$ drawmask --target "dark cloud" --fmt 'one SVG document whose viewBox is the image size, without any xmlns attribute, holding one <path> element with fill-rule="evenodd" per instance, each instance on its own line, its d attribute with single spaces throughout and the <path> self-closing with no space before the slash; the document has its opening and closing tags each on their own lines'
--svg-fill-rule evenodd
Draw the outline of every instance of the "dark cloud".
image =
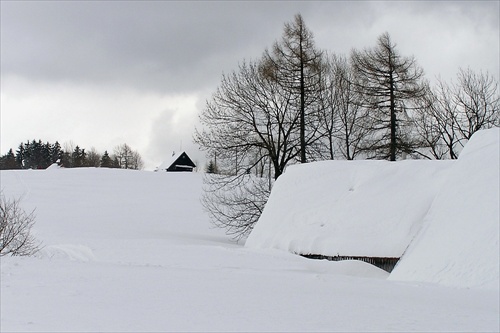
<svg viewBox="0 0 500 333">
<path fill-rule="evenodd" d="M 1 20 L 2 36 L 2 75 L 15 74 L 39 80 L 66 80 L 95 83 L 119 84 L 147 90 L 176 92 L 211 87 L 218 82 L 221 73 L 235 68 L 243 59 L 256 58 L 281 35 L 283 23 L 292 19 L 294 14 L 301 12 L 312 31 L 318 36 L 318 45 L 334 52 L 348 52 L 351 47 L 371 46 L 385 27 L 376 26 L 377 19 L 385 15 L 397 21 L 401 12 L 418 20 L 439 12 L 444 20 L 453 15 L 462 17 L 478 27 L 486 25 L 498 30 L 498 3 L 492 2 L 344 2 L 234 1 L 34 1 L 2 2 Z M 414 29 L 411 21 L 407 25 Z"/>
<path fill-rule="evenodd" d="M 293 16 L 294 11 L 281 2 L 268 4 L 247 2 L 160 2 L 126 2 L 110 1 L 42 2 L 2 2 L 2 74 L 15 74 L 42 80 L 78 80 L 94 82 L 109 82 L 161 90 L 172 90 L 197 89 L 222 71 L 229 64 L 233 65 L 246 56 L 254 57 L 260 54 L 269 43 L 279 35 L 283 21 Z"/>
</svg>

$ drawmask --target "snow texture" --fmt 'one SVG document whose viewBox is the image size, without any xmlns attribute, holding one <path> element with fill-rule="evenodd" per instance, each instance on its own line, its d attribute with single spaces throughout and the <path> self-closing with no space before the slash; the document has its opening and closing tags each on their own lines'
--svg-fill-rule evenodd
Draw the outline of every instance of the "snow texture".
<svg viewBox="0 0 500 333">
<path fill-rule="evenodd" d="M 301 254 L 319 254 L 334 256 L 400 257 L 421 227 L 421 223 L 437 192 L 444 183 L 446 171 L 452 166 L 453 161 L 420 161 L 410 160 L 397 162 L 365 161 L 326 161 L 292 166 L 276 181 L 270 197 L 261 217 L 247 240 L 246 245 L 253 248 L 275 248 Z"/>
<path fill-rule="evenodd" d="M 391 274 L 390 279 L 399 280 L 432 282 L 457 287 L 476 287 L 499 290 L 499 273 L 500 257 L 499 238 L 500 204 L 500 160 L 499 129 L 491 129 L 475 133 L 462 152 L 457 162 L 449 171 L 444 184 L 435 199 L 424 221 L 424 227 Z"/>
<path fill-rule="evenodd" d="M 499 281 L 499 138 L 499 128 L 477 132 L 464 149 L 458 161 L 436 161 L 410 160 L 397 162 L 379 161 L 329 161 L 292 166 L 277 180 L 262 215 L 245 243 L 248 248 L 274 248 L 300 254 L 318 254 L 333 256 L 401 257 L 410 244 L 415 239 L 392 275 L 391 279 L 433 282 L 459 287 L 481 287 L 498 289 Z"/>
</svg>

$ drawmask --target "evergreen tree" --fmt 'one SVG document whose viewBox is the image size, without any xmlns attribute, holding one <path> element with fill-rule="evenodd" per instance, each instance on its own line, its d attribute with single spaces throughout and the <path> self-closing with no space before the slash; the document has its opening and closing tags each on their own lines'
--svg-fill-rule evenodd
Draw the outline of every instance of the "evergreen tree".
<svg viewBox="0 0 500 333">
<path fill-rule="evenodd" d="M 52 145 L 50 147 L 50 159 L 53 164 L 59 160 L 59 164 L 60 163 L 62 158 L 63 152 L 60 145 L 58 141 L 57 141 Z"/>
<path fill-rule="evenodd" d="M 47 142 L 41 146 L 41 165 L 40 163 L 39 167 L 45 169 L 50 166 L 53 162 L 51 156 L 51 144 L 48 142 Z"/>
<path fill-rule="evenodd" d="M 0 169 L 3 170 L 18 169 L 21 167 L 20 166 L 17 162 L 16 157 L 14 154 L 12 149 L 10 149 L 7 154 L 1 157 L 0 158 Z"/>
<path fill-rule="evenodd" d="M 22 163 L 23 165 L 23 169 L 31 169 L 33 166 L 32 159 L 33 151 L 32 146 L 29 140 L 24 144 L 24 151 Z"/>
<path fill-rule="evenodd" d="M 21 162 L 22 167 L 26 169 L 44 169 L 48 167 L 52 162 L 50 154 L 50 144 L 48 141 L 45 145 L 41 140 L 32 140 L 31 142 L 27 140 L 26 144 L 20 146 L 16 159 Z"/>
<path fill-rule="evenodd" d="M 72 154 L 73 167 L 82 167 L 85 165 L 86 157 L 85 149 L 79 149 L 81 148 L 77 145 L 75 148 L 75 149 Z"/>
<path fill-rule="evenodd" d="M 36 140 L 32 140 L 30 143 L 29 139 L 24 145 L 24 153 L 22 157 L 22 164 L 24 169 L 34 169 L 38 168 L 38 163 L 40 159 L 40 153 L 41 153 Z"/>
<path fill-rule="evenodd" d="M 100 167 L 111 168 L 113 168 L 113 161 L 110 157 L 107 151 L 107 149 L 102 156 L 100 163 Z"/>
<path fill-rule="evenodd" d="M 30 147 L 30 151 L 31 155 L 30 164 L 32 169 L 41 169 L 42 167 L 42 143 L 40 139 L 38 142 L 36 140 L 32 140 Z"/>
<path fill-rule="evenodd" d="M 16 162 L 19 166 L 20 168 L 24 168 L 24 163 L 25 150 L 24 143 L 21 143 L 19 146 L 17 151 L 16 152 Z"/>
<path fill-rule="evenodd" d="M 206 169 L 206 173 L 212 174 L 216 174 L 218 173 L 216 163 L 212 160 L 211 159 L 207 165 Z"/>
<path fill-rule="evenodd" d="M 72 168 L 73 166 L 71 154 L 69 152 L 63 151 L 61 157 L 60 162 L 60 166 L 61 166 L 65 168 Z"/>
<path fill-rule="evenodd" d="M 78 145 L 72 152 L 62 150 L 58 140 L 53 145 L 49 142 L 44 143 L 40 140 L 29 140 L 25 143 L 21 143 L 18 148 L 15 155 L 12 151 L 17 168 L 28 169 L 45 169 L 57 161 L 60 166 L 68 168 L 80 166 L 86 166 L 87 155 L 85 149 L 81 149 Z M 8 164 L 12 167 L 14 164 Z"/>
</svg>

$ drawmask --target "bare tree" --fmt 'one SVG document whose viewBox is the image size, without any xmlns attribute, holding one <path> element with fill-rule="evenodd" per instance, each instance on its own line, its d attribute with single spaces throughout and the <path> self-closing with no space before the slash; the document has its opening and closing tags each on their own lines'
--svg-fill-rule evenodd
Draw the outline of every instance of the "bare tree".
<svg viewBox="0 0 500 333">
<path fill-rule="evenodd" d="M 262 62 L 265 67 L 265 75 L 274 80 L 292 97 L 290 101 L 292 107 L 297 108 L 299 116 L 300 163 L 307 162 L 307 148 L 318 139 L 317 132 L 316 115 L 320 108 L 319 97 L 322 88 L 321 77 L 324 68 L 323 59 L 323 52 L 316 48 L 312 32 L 307 28 L 301 14 L 296 14 L 292 22 L 285 24 L 283 36 L 280 41 L 275 42 L 271 50 L 266 50 L 263 57 Z"/>
<path fill-rule="evenodd" d="M 133 151 L 132 154 L 132 159 L 131 161 L 132 169 L 137 170 L 142 170 L 144 167 L 144 163 L 141 156 L 137 151 Z"/>
<path fill-rule="evenodd" d="M 220 86 L 206 106 L 200 117 L 200 122 L 205 126 L 202 131 L 196 130 L 194 140 L 211 156 L 216 156 L 219 173 L 227 175 L 241 175 L 258 165 L 261 160 L 270 159 L 273 167 L 273 178 L 278 178 L 283 172 L 286 165 L 297 157 L 300 151 L 300 143 L 298 134 L 298 126 L 300 115 L 296 108 L 291 107 L 292 94 L 284 89 L 274 80 L 267 75 L 265 66 L 255 62 L 245 63 L 239 66 L 239 72 L 234 72 L 228 76 L 224 75 Z"/>
<path fill-rule="evenodd" d="M 371 141 L 364 149 L 372 155 L 371 157 L 384 158 L 395 161 L 397 156 L 402 153 L 412 153 L 417 146 L 411 137 L 412 131 L 410 127 L 413 123 L 411 117 L 414 110 L 415 99 L 421 98 L 425 93 L 425 83 L 423 79 L 423 71 L 417 64 L 413 57 L 404 57 L 399 54 L 388 33 L 384 33 L 378 38 L 377 47 L 362 51 L 352 50 L 351 59 L 356 78 L 355 83 L 359 93 L 363 96 L 362 105 L 370 110 L 369 118 Z"/>
<path fill-rule="evenodd" d="M 0 256 L 10 255 L 17 256 L 31 256 L 40 250 L 40 243 L 37 242 L 31 233 L 31 230 L 35 222 L 35 218 L 34 211 L 27 213 L 20 207 L 19 200 L 7 200 L 2 193 L 0 196 Z"/>
<path fill-rule="evenodd" d="M 259 61 L 252 61 L 239 65 L 238 71 L 223 76 L 220 86 L 208 102 L 200 117 L 200 121 L 204 129 L 195 133 L 194 140 L 207 153 L 209 158 L 217 159 L 217 167 L 219 175 L 205 177 L 206 188 L 203 203 L 215 225 L 226 229 L 227 233 L 236 238 L 242 237 L 247 234 L 259 217 L 268 196 L 274 179 L 278 178 L 290 163 L 307 162 L 307 148 L 319 140 L 318 121 L 319 96 L 321 88 L 322 62 L 323 53 L 317 50 L 314 44 L 312 33 L 308 30 L 301 16 L 297 14 L 293 22 L 285 24 L 283 37 L 274 44 L 271 50 L 266 50 Z"/>
<path fill-rule="evenodd" d="M 308 30 L 301 16 L 297 14 L 293 22 L 285 24 L 284 32 L 280 42 L 276 42 L 270 52 L 266 50 L 260 62 L 243 63 L 237 71 L 228 76 L 224 75 L 220 86 L 199 118 L 206 130 L 195 133 L 195 141 L 213 157 L 217 155 L 219 161 L 232 161 L 233 173 L 238 173 L 254 167 L 268 156 L 273 166 L 275 179 L 281 175 L 286 165 L 295 159 L 306 162 L 306 147 L 318 139 L 317 116 L 315 115 L 321 106 L 319 102 L 323 53 L 317 50 L 314 44 L 312 33 Z"/>
<path fill-rule="evenodd" d="M 78 146 L 71 140 L 67 141 L 63 144 L 63 150 L 70 153 L 74 151 L 76 146 Z"/>
<path fill-rule="evenodd" d="M 456 116 L 457 112 L 455 103 L 452 102 L 450 89 L 440 78 L 437 85 L 433 90 L 429 89 L 424 98 L 419 100 L 420 112 L 414 120 L 416 130 L 420 138 L 421 146 L 418 150 L 422 156 L 429 158 L 442 159 L 448 158 L 453 159 L 458 158 L 458 147 L 459 143 L 456 129 Z"/>
<path fill-rule="evenodd" d="M 263 210 L 271 191 L 269 184 L 270 179 L 258 177 L 250 174 L 245 174 L 238 177 L 213 174 L 207 174 L 204 179 L 204 192 L 202 196 L 202 205 L 208 213 L 211 220 L 215 226 L 226 230 L 226 234 L 231 236 L 235 240 L 240 240 L 248 235 L 259 218 Z"/>
<path fill-rule="evenodd" d="M 73 155 L 71 154 L 74 152 L 77 145 L 71 140 L 66 142 L 63 145 L 63 151 L 60 162 L 61 165 L 66 168 L 70 168 L 74 167 Z"/>
<path fill-rule="evenodd" d="M 125 143 L 114 148 L 114 154 L 113 158 L 117 161 L 119 167 L 123 169 L 130 169 L 139 170 L 143 169 L 144 165 L 140 154 Z"/>
<path fill-rule="evenodd" d="M 85 162 L 86 166 L 91 167 L 99 167 L 102 156 L 97 151 L 95 147 L 91 147 L 91 148 L 86 154 L 86 160 Z"/>
<path fill-rule="evenodd" d="M 457 77 L 459 82 L 453 87 L 454 94 L 453 98 L 457 105 L 457 130 L 460 135 L 460 143 L 463 147 L 465 141 L 468 141 L 476 131 L 493 127 L 500 126 L 500 98 L 498 84 L 490 74 L 476 73 L 469 69 L 466 70 L 460 69 Z"/>
<path fill-rule="evenodd" d="M 416 119 L 415 124 L 422 142 L 427 143 L 422 146 L 429 147 L 430 157 L 438 159 L 447 158 L 456 159 L 465 144 L 477 130 L 500 126 L 500 97 L 498 83 L 487 73 L 475 73 L 469 69 L 465 70 L 460 69 L 457 75 L 457 82 L 449 84 L 440 79 L 434 89 L 426 94 L 426 98 L 421 100 L 421 107 L 423 111 L 420 117 Z"/>
<path fill-rule="evenodd" d="M 367 109 L 362 107 L 359 102 L 360 96 L 355 88 L 353 71 L 346 57 L 333 55 L 329 57 L 326 63 L 326 69 L 322 78 L 324 87 L 322 90 L 321 101 L 323 105 L 320 109 L 320 125 L 322 149 L 323 153 L 319 155 L 324 159 L 331 159 L 340 158 L 350 160 L 354 159 L 361 151 L 363 145 L 363 141 L 367 136 L 367 127 L 364 123 L 368 117 L 367 113 Z"/>
</svg>

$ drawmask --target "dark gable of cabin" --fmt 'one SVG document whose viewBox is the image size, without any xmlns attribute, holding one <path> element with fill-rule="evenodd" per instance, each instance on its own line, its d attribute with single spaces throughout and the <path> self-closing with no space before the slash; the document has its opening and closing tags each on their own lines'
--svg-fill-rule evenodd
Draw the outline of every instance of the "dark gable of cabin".
<svg viewBox="0 0 500 333">
<path fill-rule="evenodd" d="M 196 166 L 188 156 L 184 151 L 167 169 L 168 172 L 192 172 L 193 170 Z"/>
</svg>

